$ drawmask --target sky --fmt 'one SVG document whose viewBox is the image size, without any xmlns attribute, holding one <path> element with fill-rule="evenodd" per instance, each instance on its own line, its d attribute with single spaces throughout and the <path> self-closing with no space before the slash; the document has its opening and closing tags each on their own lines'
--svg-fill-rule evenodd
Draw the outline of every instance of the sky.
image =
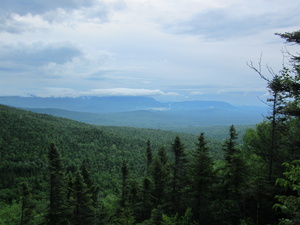
<svg viewBox="0 0 300 225">
<path fill-rule="evenodd" d="M 0 10 L 0 96 L 78 97 L 83 96 L 148 96 L 163 101 L 209 100 L 225 101 L 237 105 L 260 105 L 268 93 L 265 81 L 246 64 L 252 62 L 257 67 L 261 57 L 262 73 L 270 77 L 267 67 L 271 67 L 276 74 L 287 61 L 282 53 L 287 50 L 291 52 L 296 51 L 297 46 L 288 45 L 278 36 L 273 34 L 299 30 L 300 13 L 300 1 L 294 0 L 204 0 L 54 0 L 50 1 L 40 0 L 2 0 Z"/>
</svg>

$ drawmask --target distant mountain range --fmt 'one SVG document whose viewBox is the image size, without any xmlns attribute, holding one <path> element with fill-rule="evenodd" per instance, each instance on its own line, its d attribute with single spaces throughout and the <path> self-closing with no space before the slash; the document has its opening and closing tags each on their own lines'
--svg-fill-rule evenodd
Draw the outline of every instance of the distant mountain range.
<svg viewBox="0 0 300 225">
<path fill-rule="evenodd" d="M 236 125 L 250 125 L 258 123 L 263 120 L 263 115 L 267 115 L 267 107 L 258 107 L 254 106 L 242 107 L 237 107 L 225 102 L 217 101 L 193 101 L 171 102 L 164 103 L 149 97 L 100 97 L 56 98 L 50 97 L 46 98 L 36 97 L 22 97 L 6 96 L 0 98 L 0 104 L 27 109 L 31 111 L 63 117 L 80 121 L 99 125 L 143 127 L 165 129 L 171 129 L 177 127 L 185 127 L 227 125 L 235 124 Z"/>
</svg>

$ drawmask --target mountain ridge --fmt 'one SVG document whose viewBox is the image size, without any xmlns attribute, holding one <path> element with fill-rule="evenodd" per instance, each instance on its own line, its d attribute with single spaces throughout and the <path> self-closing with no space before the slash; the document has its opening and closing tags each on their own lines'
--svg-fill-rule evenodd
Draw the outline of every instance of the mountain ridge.
<svg viewBox="0 0 300 225">
<path fill-rule="evenodd" d="M 8 105 L 14 107 L 21 108 L 36 112 L 77 120 L 83 122 L 99 125 L 114 126 L 127 126 L 160 129 L 183 127 L 229 125 L 250 125 L 258 123 L 263 120 L 262 114 L 266 114 L 266 109 L 262 107 L 240 107 L 234 106 L 226 102 L 218 101 L 198 101 L 166 102 L 161 102 L 149 97 L 126 96 L 100 97 L 56 98 L 26 97 L 17 97 L 9 96 L 7 97 L 0 97 L 0 104 Z"/>
</svg>

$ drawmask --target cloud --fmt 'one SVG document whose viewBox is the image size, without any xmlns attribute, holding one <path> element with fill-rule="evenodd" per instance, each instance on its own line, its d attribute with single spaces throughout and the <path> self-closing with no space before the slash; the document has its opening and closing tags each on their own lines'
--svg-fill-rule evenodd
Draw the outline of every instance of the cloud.
<svg viewBox="0 0 300 225">
<path fill-rule="evenodd" d="M 17 0 L 3 0 L 1 3 L 1 9 L 6 12 L 19 14 L 20 15 L 25 15 L 29 13 L 33 15 L 42 14 L 43 14 L 48 11 L 54 10 L 60 8 L 64 9 L 71 10 L 77 9 L 81 7 L 88 7 L 92 5 L 97 1 L 93 0 L 67 0 L 69 1 L 57 0 L 47 1 L 33 0 L 27 1 L 25 4 L 23 1 Z"/>
<path fill-rule="evenodd" d="M 114 10 L 119 10 L 125 7 L 122 0 L 117 0 L 113 1 L 109 0 L 104 0 L 100 1 L 94 0 L 55 0 L 49 1 L 31 0 L 24 3 L 23 1 L 15 0 L 5 0 L 1 2 L 0 15 L 0 32 L 19 33 L 41 29 L 45 29 L 45 26 L 37 26 L 36 21 L 32 21 L 32 18 L 43 21 L 47 23 L 62 23 L 66 22 L 70 24 L 73 24 L 80 21 L 96 20 L 97 23 L 103 22 L 107 22 L 110 14 Z"/>
<path fill-rule="evenodd" d="M 37 67 L 46 66 L 50 64 L 56 64 L 61 65 L 71 61 L 75 58 L 81 56 L 82 54 L 81 50 L 75 45 L 70 43 L 55 43 L 47 44 L 40 42 L 29 44 L 24 43 L 8 44 L 4 44 L 0 45 L 0 67 L 8 69 L 14 69 L 20 66 Z"/>
<path fill-rule="evenodd" d="M 70 97 L 91 96 L 174 96 L 178 95 L 177 93 L 173 92 L 164 92 L 158 89 L 139 89 L 123 88 L 101 89 L 94 89 L 87 91 L 75 91 L 74 89 L 70 88 L 42 88 L 44 89 L 37 91 L 40 93 L 32 94 L 41 97 Z"/>
<path fill-rule="evenodd" d="M 164 95 L 162 96 L 169 95 L 178 95 L 177 93 L 173 92 L 164 92 L 158 89 L 141 89 L 121 88 L 113 88 L 111 89 L 94 89 L 87 92 L 82 92 L 81 94 L 88 96 L 159 96 Z"/>
<path fill-rule="evenodd" d="M 246 36 L 249 35 L 256 34 L 267 29 L 278 29 L 283 27 L 295 25 L 295 18 L 300 19 L 299 12 L 299 6 L 295 4 L 294 8 L 289 7 L 284 9 L 277 9 L 276 7 L 270 8 L 262 1 L 257 1 L 256 4 L 258 9 L 264 8 L 264 11 L 259 10 L 253 11 L 254 6 L 247 8 L 248 4 L 244 1 L 240 4 L 233 4 L 230 6 L 208 9 L 194 14 L 188 18 L 174 21 L 165 24 L 164 28 L 170 32 L 176 34 L 186 34 L 198 36 L 213 40 L 225 40 L 234 37 Z"/>
</svg>

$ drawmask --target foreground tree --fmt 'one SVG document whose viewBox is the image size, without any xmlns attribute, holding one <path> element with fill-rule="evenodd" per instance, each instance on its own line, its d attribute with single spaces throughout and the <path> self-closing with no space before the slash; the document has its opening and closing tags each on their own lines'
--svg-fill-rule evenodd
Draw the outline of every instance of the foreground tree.
<svg viewBox="0 0 300 225">
<path fill-rule="evenodd" d="M 73 224 L 76 225 L 81 225 L 92 224 L 95 220 L 93 201 L 92 195 L 89 190 L 87 185 L 84 181 L 84 179 L 79 170 L 76 174 L 76 178 L 74 186 L 75 196 L 75 204 L 74 217 Z"/>
<path fill-rule="evenodd" d="M 173 172 L 172 191 L 172 195 L 173 210 L 172 208 L 173 213 L 179 212 L 180 214 L 184 213 L 182 196 L 185 184 L 186 161 L 186 155 L 184 151 L 184 146 L 181 142 L 179 136 L 176 136 L 172 145 L 172 150 L 174 154 L 174 167 Z"/>
<path fill-rule="evenodd" d="M 121 201 L 120 203 L 121 207 L 125 207 L 126 202 L 127 204 L 128 198 L 128 180 L 129 172 L 126 161 L 124 159 L 122 165 L 121 171 L 122 169 L 122 184 L 121 197 Z"/>
<path fill-rule="evenodd" d="M 217 208 L 219 214 L 218 217 L 219 223 L 224 223 L 235 225 L 239 224 L 241 219 L 243 219 L 245 214 L 243 210 L 245 209 L 245 196 L 244 192 L 245 190 L 246 168 L 240 149 L 237 146 L 236 139 L 237 141 L 237 133 L 234 126 L 232 125 L 229 131 L 229 138 L 225 141 L 224 146 L 224 152 L 225 164 L 223 168 L 222 172 L 219 176 L 223 176 L 223 180 L 220 192 L 221 196 L 220 197 L 221 201 L 217 200 L 220 204 Z"/>
<path fill-rule="evenodd" d="M 21 209 L 21 219 L 20 224 L 23 225 L 31 225 L 34 217 L 34 210 L 35 206 L 31 196 L 31 192 L 30 191 L 27 183 L 22 183 L 22 190 Z"/>
<path fill-rule="evenodd" d="M 70 206 L 68 205 L 67 196 L 67 181 L 62 163 L 60 155 L 56 148 L 56 146 L 52 143 L 50 146 L 48 157 L 49 161 L 50 181 L 50 197 L 49 201 L 50 201 L 48 213 L 47 218 L 47 225 L 65 225 L 70 224 L 71 212 Z"/>
<path fill-rule="evenodd" d="M 146 175 L 149 176 L 150 170 L 150 166 L 152 162 L 152 151 L 150 141 L 149 139 L 147 142 L 146 154 L 147 158 L 147 164 Z"/>
<path fill-rule="evenodd" d="M 283 213 L 287 215 L 287 219 L 281 219 L 279 224 L 282 225 L 293 225 L 300 224 L 300 203 L 299 205 L 300 199 L 300 160 L 296 160 L 291 163 L 284 163 L 285 168 L 286 166 L 286 170 L 284 173 L 285 178 L 279 178 L 276 180 L 276 184 L 282 187 L 287 191 L 292 191 L 293 194 L 287 195 L 277 195 L 276 197 L 280 203 L 276 203 L 274 206 L 275 209 L 281 209 Z"/>
<path fill-rule="evenodd" d="M 213 166 L 213 160 L 209 154 L 209 149 L 205 140 L 204 133 L 201 133 L 198 139 L 198 143 L 196 143 L 197 148 L 192 154 L 193 158 L 191 160 L 189 168 L 189 177 L 191 185 L 189 193 L 190 197 L 190 202 L 192 209 L 194 217 L 196 220 L 204 224 L 208 224 L 211 219 L 210 217 L 211 193 L 214 175 Z"/>
</svg>

